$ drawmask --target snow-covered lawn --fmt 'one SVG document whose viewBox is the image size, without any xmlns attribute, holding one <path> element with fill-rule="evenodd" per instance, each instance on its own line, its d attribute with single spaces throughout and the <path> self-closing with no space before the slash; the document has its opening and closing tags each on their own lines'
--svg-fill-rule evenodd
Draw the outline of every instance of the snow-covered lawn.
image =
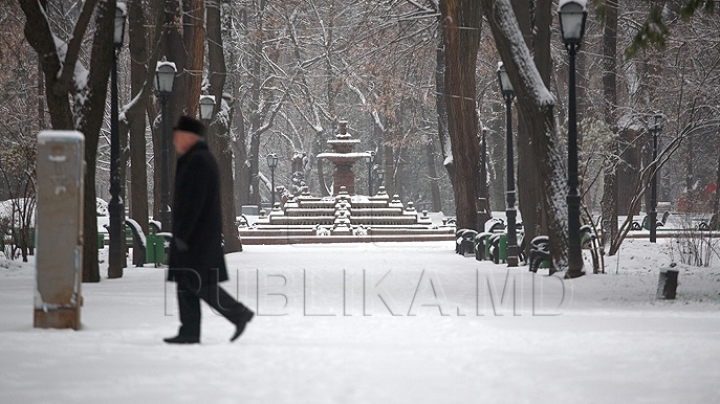
<svg viewBox="0 0 720 404">
<path fill-rule="evenodd" d="M 246 246 L 245 252 L 227 255 L 232 280 L 223 285 L 259 313 L 240 340 L 230 344 L 231 325 L 204 306 L 202 345 L 169 347 L 160 340 L 177 332 L 174 284 L 164 283 L 164 269 L 127 267 L 123 278 L 83 285 L 82 331 L 36 329 L 32 327 L 34 266 L 0 259 L 0 402 L 8 403 L 480 403 L 715 403 L 720 395 L 720 265 L 701 269 L 681 265 L 677 300 L 656 300 L 658 269 L 671 261 L 664 244 L 652 245 L 643 240 L 627 240 L 618 258 L 607 259 L 608 275 L 589 275 L 572 281 L 527 273 L 527 267 L 512 269 L 455 255 L 451 242 L 277 246 Z"/>
</svg>

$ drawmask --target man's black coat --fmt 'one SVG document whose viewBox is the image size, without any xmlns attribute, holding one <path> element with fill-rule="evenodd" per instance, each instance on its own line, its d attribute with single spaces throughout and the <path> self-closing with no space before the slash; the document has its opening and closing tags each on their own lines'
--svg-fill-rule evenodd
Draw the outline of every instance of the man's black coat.
<svg viewBox="0 0 720 404">
<path fill-rule="evenodd" d="M 199 275 L 203 285 L 228 279 L 222 246 L 222 226 L 219 171 L 215 160 L 205 142 L 199 142 L 178 159 L 177 164 L 172 215 L 173 231 L 173 241 L 170 248 L 168 280 L 180 281 L 183 274 L 193 274 L 187 269 L 194 269 Z"/>
</svg>

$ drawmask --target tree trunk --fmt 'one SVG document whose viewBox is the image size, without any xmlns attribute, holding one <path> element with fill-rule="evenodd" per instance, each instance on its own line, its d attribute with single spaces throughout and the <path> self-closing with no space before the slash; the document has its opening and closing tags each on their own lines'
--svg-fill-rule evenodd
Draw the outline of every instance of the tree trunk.
<svg viewBox="0 0 720 404">
<path fill-rule="evenodd" d="M 235 162 L 234 166 L 235 174 L 235 181 L 237 185 L 235 189 L 237 202 L 238 211 L 242 212 L 242 207 L 249 204 L 251 176 L 246 145 L 245 141 L 246 137 L 244 119 L 242 111 L 239 106 L 233 106 L 233 110 L 231 122 L 235 122 L 237 126 L 237 137 L 232 143 L 235 156 Z M 234 99 L 238 99 L 237 97 L 238 87 L 234 85 Z M 237 112 L 237 117 L 234 116 Z"/>
<path fill-rule="evenodd" d="M 37 98 L 38 120 L 38 130 L 41 131 L 46 128 L 45 121 L 45 91 L 44 76 L 41 63 L 38 59 L 37 72 Z"/>
<path fill-rule="evenodd" d="M 428 173 L 430 181 L 430 188 L 432 199 L 432 212 L 440 212 L 442 208 L 440 190 L 438 183 L 438 176 L 435 161 L 435 149 L 433 139 L 428 139 L 427 143 L 425 144 L 426 158 L 428 169 Z"/>
<path fill-rule="evenodd" d="M 385 135 L 382 143 L 384 144 L 383 149 L 383 157 L 385 174 L 385 178 L 384 180 L 387 193 L 392 197 L 396 194 L 395 183 L 395 173 L 394 154 L 393 147 L 389 145 L 389 140 L 387 134 L 387 130 L 382 133 Z"/>
<path fill-rule="evenodd" d="M 444 17 L 440 17 L 438 23 L 438 37 L 436 51 L 436 67 L 435 71 L 436 101 L 436 106 L 438 125 L 438 137 L 443 161 L 443 165 L 448 173 L 451 183 L 453 182 L 454 166 L 452 158 L 453 155 L 451 143 L 448 132 L 448 121 L 447 104 L 445 76 L 446 72 L 446 29 L 443 23 Z"/>
<path fill-rule="evenodd" d="M 234 193 L 232 165 L 232 149 L 230 139 L 230 126 L 221 124 L 221 122 L 228 122 L 229 108 L 223 108 L 223 92 L 226 75 L 226 70 L 221 32 L 221 20 L 219 3 L 210 3 L 207 9 L 207 43 L 208 47 L 210 91 L 215 97 L 216 103 L 214 112 L 221 115 L 211 127 L 209 143 L 217 159 L 220 176 L 222 213 L 223 222 L 224 249 L 226 253 L 242 251 L 242 245 L 240 241 L 237 227 L 235 223 L 236 213 L 234 202 Z"/>
<path fill-rule="evenodd" d="M 131 181 L 130 186 L 130 215 L 147 235 L 148 229 L 149 209 L 146 152 L 146 129 L 145 108 L 131 108 L 126 113 L 129 128 L 130 156 L 131 165 L 130 172 Z M 130 2 L 128 6 L 129 40 L 131 71 L 131 94 L 133 98 L 142 91 L 148 75 L 148 67 L 144 64 L 148 57 L 148 41 L 147 32 L 145 28 L 146 20 L 140 2 Z M 134 240 L 133 245 L 134 251 L 138 251 L 140 246 Z M 140 102 L 141 106 L 147 103 L 147 96 Z"/>
<path fill-rule="evenodd" d="M 249 203 L 258 206 L 258 210 L 262 208 L 261 203 L 259 173 L 260 128 L 262 121 L 262 112 L 260 109 L 262 79 L 261 78 L 263 58 L 263 44 L 264 40 L 263 21 L 264 1 L 258 5 L 256 17 L 256 35 L 253 36 L 252 53 L 253 57 L 252 66 L 251 93 L 249 106 L 251 111 L 249 118 L 250 129 L 249 136 L 250 145 L 249 149 L 250 175 L 250 194 Z"/>
<path fill-rule="evenodd" d="M 545 190 L 538 166 L 539 161 L 535 158 L 531 142 L 517 141 L 518 161 L 518 175 L 517 184 L 519 207 L 521 212 L 525 239 L 530 240 L 537 236 L 542 235 L 548 232 L 544 199 Z M 552 25 L 551 0 L 537 0 L 533 15 L 524 1 L 514 0 L 513 6 L 527 46 L 533 48 L 533 56 L 535 65 L 545 86 L 549 87 L 552 64 L 550 56 L 550 29 Z M 522 108 L 517 108 L 518 116 L 518 139 L 526 139 L 531 138 L 526 123 L 529 119 Z M 525 254 L 529 257 L 530 243 L 525 242 Z"/>
<path fill-rule="evenodd" d="M 97 224 L 95 194 L 95 184 L 96 158 L 99 133 L 103 120 L 108 80 L 112 62 L 112 36 L 116 3 L 112 0 L 105 2 L 90 0 L 84 3 L 80 14 L 73 30 L 73 36 L 67 47 L 65 56 L 62 61 L 58 54 L 53 34 L 48 23 L 44 2 L 24 0 L 19 3 L 26 16 L 25 36 L 30 44 L 37 52 L 45 75 L 45 86 L 49 111 L 53 129 L 76 129 L 85 135 L 85 152 L 86 172 L 84 184 L 83 275 L 83 282 L 96 282 L 100 280 L 97 249 Z M 72 73 L 76 70 L 63 67 L 76 65 L 84 36 L 97 4 L 98 9 L 92 43 L 92 49 L 89 74 L 86 86 L 77 90 Z M 84 104 L 71 106 L 70 99 L 78 99 L 70 95 L 78 95 L 85 100 Z M 78 90 L 83 94 L 75 94 Z"/>
<path fill-rule="evenodd" d="M 617 0 L 605 0 L 606 17 L 603 38 L 603 91 L 605 100 L 603 112 L 605 124 L 613 131 L 613 140 L 604 164 L 604 182 L 603 195 L 601 204 L 602 210 L 603 245 L 611 245 L 618 236 L 618 211 L 617 207 L 618 199 L 617 166 L 618 168 L 617 120 L 616 116 L 617 96 L 617 41 L 618 7 Z"/>
<path fill-rule="evenodd" d="M 475 84 L 476 63 L 479 48 L 482 17 L 481 4 L 475 0 L 446 0 L 439 3 L 446 31 L 445 51 L 446 61 L 445 79 L 446 93 L 453 96 L 446 97 L 448 122 L 448 131 L 452 147 L 454 164 L 453 187 L 455 199 L 457 224 L 458 228 L 475 228 L 477 220 L 477 162 L 480 155 L 479 145 L 477 141 L 478 123 L 475 101 L 476 97 Z"/>
<path fill-rule="evenodd" d="M 620 131 L 620 141 L 619 148 L 624 151 L 620 155 L 620 164 L 617 168 L 617 174 L 618 194 L 617 205 L 618 215 L 629 215 L 633 197 L 634 197 L 639 181 L 637 174 L 641 169 L 641 155 L 637 137 L 640 133 L 631 129 L 627 128 Z M 639 214 L 640 210 L 640 205 L 638 204 L 633 212 L 634 215 Z"/>
<path fill-rule="evenodd" d="M 182 37 L 184 45 L 185 55 L 184 71 L 178 71 L 181 79 L 182 86 L 179 90 L 184 92 L 177 95 L 185 101 L 183 106 L 183 112 L 190 116 L 195 117 L 198 110 L 199 102 L 199 98 L 201 94 L 202 74 L 204 64 L 205 22 L 205 0 L 183 0 L 183 8 L 182 19 L 183 23 L 182 32 Z M 220 98 L 216 98 L 216 102 L 220 103 Z"/>
<path fill-rule="evenodd" d="M 526 118 L 524 123 L 528 129 L 529 142 L 533 145 L 532 155 L 537 161 L 536 165 L 543 182 L 543 207 L 548 214 L 548 234 L 550 241 L 550 253 L 557 268 L 567 268 L 567 231 L 568 227 L 567 206 L 564 202 L 567 196 L 567 187 L 564 169 L 564 154 L 559 146 L 557 131 L 555 126 L 554 105 L 555 99 L 547 89 L 526 45 L 515 33 L 521 31 L 509 0 L 481 0 L 495 40 L 497 48 L 517 95 L 517 109 L 522 112 L 518 115 Z"/>
<path fill-rule="evenodd" d="M 91 68 L 88 83 L 89 99 L 82 105 L 80 114 L 83 118 L 79 129 L 86 137 L 85 148 L 86 174 L 85 180 L 84 241 L 83 261 L 84 271 L 83 278 L 85 282 L 85 275 L 91 276 L 88 282 L 99 281 L 97 238 L 97 225 L 95 183 L 96 161 L 99 133 L 103 122 L 108 80 L 112 63 L 112 52 L 114 51 L 112 41 L 115 10 L 115 5 L 113 1 L 108 1 L 103 8 L 103 3 L 99 3 L 99 11 L 97 25 L 93 40 L 93 46 L 90 64 Z M 97 278 L 92 277 L 97 274 Z"/>
</svg>

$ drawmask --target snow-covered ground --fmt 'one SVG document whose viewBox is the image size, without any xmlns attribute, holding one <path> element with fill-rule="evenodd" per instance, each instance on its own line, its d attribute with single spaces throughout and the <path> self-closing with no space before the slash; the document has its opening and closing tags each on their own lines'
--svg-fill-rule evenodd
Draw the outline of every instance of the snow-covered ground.
<svg viewBox="0 0 720 404">
<path fill-rule="evenodd" d="M 83 285 L 82 331 L 37 329 L 32 326 L 34 266 L 0 259 L 0 403 L 10 403 L 452 403 L 716 403 L 720 394 L 720 262 L 707 269 L 681 265 L 677 300 L 656 300 L 658 269 L 670 263 L 669 240 L 653 245 L 643 240 L 628 240 L 618 256 L 606 259 L 608 275 L 590 275 L 570 281 L 527 273 L 527 266 L 513 269 L 456 255 L 450 242 L 276 246 L 246 246 L 245 252 L 227 255 L 231 278 L 224 286 L 259 313 L 240 340 L 229 343 L 232 326 L 203 305 L 202 345 L 170 347 L 160 340 L 176 333 L 178 323 L 173 284 L 164 282 L 164 269 L 127 267 L 123 278 Z"/>
</svg>

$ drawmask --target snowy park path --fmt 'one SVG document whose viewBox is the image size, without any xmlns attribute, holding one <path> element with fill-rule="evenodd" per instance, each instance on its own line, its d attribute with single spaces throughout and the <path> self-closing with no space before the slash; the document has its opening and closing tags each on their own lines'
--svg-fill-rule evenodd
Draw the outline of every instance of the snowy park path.
<svg viewBox="0 0 720 404">
<path fill-rule="evenodd" d="M 164 282 L 164 269 L 126 268 L 124 278 L 83 285 L 82 331 L 33 329 L 32 324 L 33 266 L 1 261 L 0 274 L 0 402 L 5 403 L 402 403 L 715 403 L 720 395 L 720 274 L 714 269 L 681 272 L 677 301 L 656 301 L 658 254 L 633 251 L 634 263 L 626 255 L 617 274 L 588 276 L 564 283 L 559 277 L 534 276 L 524 267 L 511 269 L 454 255 L 451 243 L 346 245 L 248 246 L 245 252 L 226 256 L 232 280 L 222 285 L 259 313 L 238 342 L 227 342 L 234 328 L 204 305 L 201 346 L 167 346 L 160 340 L 177 332 L 175 286 Z"/>
</svg>

